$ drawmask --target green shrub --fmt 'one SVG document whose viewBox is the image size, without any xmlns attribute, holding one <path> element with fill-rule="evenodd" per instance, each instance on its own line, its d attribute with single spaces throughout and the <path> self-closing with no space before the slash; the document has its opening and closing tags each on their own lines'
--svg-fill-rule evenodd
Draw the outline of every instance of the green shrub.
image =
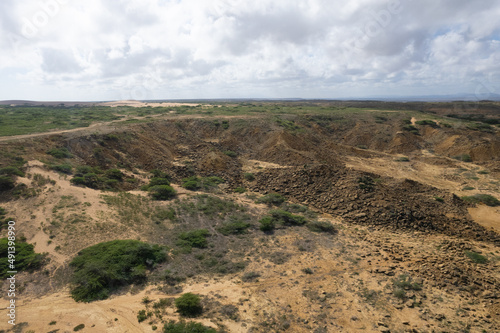
<svg viewBox="0 0 500 333">
<path fill-rule="evenodd" d="M 138 322 L 140 323 L 144 321 L 148 318 L 146 311 L 147 310 L 140 310 L 137 315 Z"/>
<path fill-rule="evenodd" d="M 465 162 L 472 162 L 472 159 L 470 155 L 468 154 L 461 154 L 463 155 L 458 155 L 453 157 L 454 159 L 459 160 Z"/>
<path fill-rule="evenodd" d="M 500 201 L 494 197 L 490 195 L 484 194 L 476 194 L 472 196 L 466 196 L 462 197 L 462 200 L 475 204 L 482 203 L 486 205 L 494 207 L 496 206 L 500 206 Z"/>
<path fill-rule="evenodd" d="M 71 174 L 73 169 L 71 165 L 69 164 L 58 164 L 60 165 L 55 165 L 51 167 L 51 169 L 57 172 L 63 173 L 66 174 Z"/>
<path fill-rule="evenodd" d="M 218 231 L 227 236 L 233 234 L 244 234 L 251 225 L 248 221 L 250 220 L 250 215 L 233 215 L 229 217 L 229 221 L 225 223 L 220 227 L 219 226 Z"/>
<path fill-rule="evenodd" d="M 333 234 L 336 233 L 336 230 L 332 224 L 327 222 L 321 221 L 315 221 L 311 222 L 306 225 L 308 229 L 314 232 L 320 232 Z"/>
<path fill-rule="evenodd" d="M 206 238 L 210 235 L 207 229 L 199 229 L 195 230 L 181 233 L 178 237 L 179 239 L 177 245 L 181 247 L 186 247 L 205 248 L 208 246 L 208 242 Z"/>
<path fill-rule="evenodd" d="M 282 204 L 287 199 L 281 195 L 277 193 L 272 193 L 265 195 L 257 200 L 257 203 L 262 203 L 266 204 L 270 206 L 275 205 L 273 206 L 278 206 Z"/>
<path fill-rule="evenodd" d="M 434 196 L 434 200 L 438 202 L 444 202 L 444 199 L 443 198 L 438 196 Z"/>
<path fill-rule="evenodd" d="M 395 160 L 397 162 L 408 162 L 411 160 L 407 157 L 400 157 Z"/>
<path fill-rule="evenodd" d="M 462 190 L 465 191 L 473 190 L 476 188 L 469 186 L 464 187 Z"/>
<path fill-rule="evenodd" d="M 176 195 L 176 191 L 171 186 L 167 185 L 158 185 L 151 187 L 149 190 L 151 197 L 155 200 L 168 200 L 174 198 Z"/>
<path fill-rule="evenodd" d="M 237 153 L 233 151 L 227 150 L 229 151 L 224 151 L 224 154 L 232 158 L 233 158 L 237 157 Z"/>
<path fill-rule="evenodd" d="M 307 222 L 305 217 L 298 215 L 294 215 L 286 211 L 282 210 L 273 210 L 269 212 L 272 218 L 275 222 L 277 224 L 288 226 L 303 225 Z"/>
<path fill-rule="evenodd" d="M 186 293 L 181 296 L 175 300 L 175 305 L 179 313 L 183 316 L 189 317 L 193 317 L 201 314 L 203 309 L 201 304 L 201 300 L 199 296 L 195 294 L 191 293 Z"/>
<path fill-rule="evenodd" d="M 239 193 L 245 193 L 247 191 L 246 188 L 242 187 L 238 187 L 234 189 L 234 192 Z"/>
<path fill-rule="evenodd" d="M 84 324 L 80 324 L 78 325 L 72 329 L 76 332 L 79 331 L 85 328 L 85 325 Z"/>
<path fill-rule="evenodd" d="M 191 177 L 183 179 L 182 187 L 193 191 L 202 189 L 204 190 L 208 190 L 215 187 L 220 184 L 226 182 L 222 178 L 214 176 L 201 178 L 196 176 L 191 176 Z"/>
<path fill-rule="evenodd" d="M 25 174 L 15 166 L 8 166 L 0 169 L 0 175 L 17 176 L 24 177 Z"/>
<path fill-rule="evenodd" d="M 47 154 L 59 159 L 66 158 L 72 158 L 73 156 L 68 150 L 67 148 L 63 147 L 61 148 L 54 148 L 48 151 L 47 150 Z"/>
<path fill-rule="evenodd" d="M 488 262 L 488 259 L 484 256 L 478 253 L 471 251 L 465 251 L 465 255 L 475 263 L 482 264 L 484 264 Z"/>
<path fill-rule="evenodd" d="M 165 179 L 171 180 L 171 177 L 166 173 L 160 170 L 156 169 L 150 171 L 153 176 L 153 178 L 167 178 Z"/>
<path fill-rule="evenodd" d="M 411 125 L 406 125 L 401 128 L 405 131 L 407 131 L 413 134 L 418 135 L 419 133 L 419 131 L 415 126 Z"/>
<path fill-rule="evenodd" d="M 200 323 L 194 322 L 187 322 L 182 321 L 177 323 L 174 321 L 170 321 L 165 323 L 163 329 L 163 333 L 217 333 L 217 330 L 205 326 Z"/>
<path fill-rule="evenodd" d="M 243 275 L 241 279 L 244 282 L 249 282 L 257 280 L 261 275 L 260 273 L 254 272 L 248 272 Z"/>
<path fill-rule="evenodd" d="M 254 181 L 255 179 L 255 177 L 253 173 L 244 173 L 244 175 L 243 175 L 246 180 L 249 181 Z"/>
<path fill-rule="evenodd" d="M 0 191 L 5 191 L 13 189 L 15 186 L 15 182 L 11 177 L 3 175 L 0 175 Z"/>
<path fill-rule="evenodd" d="M 81 301 L 88 302 L 96 300 L 106 299 L 110 293 L 120 287 L 133 283 L 140 283 L 144 281 L 146 277 L 146 270 L 152 268 L 157 264 L 166 260 L 165 250 L 157 245 L 152 245 L 134 240 L 117 240 L 113 241 L 100 243 L 82 250 L 78 254 L 71 262 L 70 265 L 74 270 L 72 281 L 73 287 L 71 291 L 72 297 L 77 301 Z"/>
<path fill-rule="evenodd" d="M 276 225 L 275 221 L 269 216 L 267 216 L 259 220 L 260 225 L 259 229 L 262 231 L 267 232 L 269 232 L 275 229 Z"/>
<path fill-rule="evenodd" d="M 368 176 L 363 176 L 359 178 L 358 179 L 358 184 L 359 188 L 364 190 L 367 192 L 373 191 L 375 186 L 375 182 L 374 182 L 373 178 L 372 178 Z"/>
<path fill-rule="evenodd" d="M 46 254 L 39 254 L 34 252 L 34 246 L 20 239 L 16 239 L 15 244 L 15 270 L 19 272 L 26 271 L 30 272 L 40 268 L 45 262 Z M 8 276 L 7 271 L 14 270 L 9 268 L 9 266 L 13 262 L 9 262 L 9 242 L 8 238 L 0 238 L 0 278 L 4 278 Z"/>
<path fill-rule="evenodd" d="M 306 274 L 312 275 L 314 273 L 312 269 L 310 268 L 305 268 L 301 270 Z"/>
<path fill-rule="evenodd" d="M 124 177 L 124 174 L 118 169 L 109 169 L 105 171 L 105 176 L 110 179 L 114 179 L 120 181 L 122 181 Z"/>
<path fill-rule="evenodd" d="M 429 120 L 419 120 L 421 121 L 416 121 L 416 124 L 421 125 L 425 125 L 433 127 L 439 127 L 437 123 L 435 121 Z"/>
</svg>

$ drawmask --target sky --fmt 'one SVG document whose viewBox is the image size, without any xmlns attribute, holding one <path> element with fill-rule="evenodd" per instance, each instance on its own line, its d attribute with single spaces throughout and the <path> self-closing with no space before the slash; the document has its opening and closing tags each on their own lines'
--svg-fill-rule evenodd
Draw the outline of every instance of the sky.
<svg viewBox="0 0 500 333">
<path fill-rule="evenodd" d="M 464 94 L 471 94 L 480 100 L 500 92 L 500 1 L 492 0 L 250 0 L 1 0 L 0 5 L 0 100 L 79 101 L 230 98 L 319 98 L 334 99 Z"/>
</svg>

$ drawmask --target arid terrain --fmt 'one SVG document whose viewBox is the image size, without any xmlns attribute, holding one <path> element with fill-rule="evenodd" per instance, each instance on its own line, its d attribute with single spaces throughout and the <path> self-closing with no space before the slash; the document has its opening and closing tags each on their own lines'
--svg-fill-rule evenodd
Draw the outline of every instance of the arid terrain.
<svg viewBox="0 0 500 333">
<path fill-rule="evenodd" d="M 195 104 L 153 103 L 135 106 L 120 101 L 99 106 L 113 109 L 114 119 L 90 122 L 88 126 L 55 128 L 45 132 L 0 137 L 0 168 L 14 167 L 12 187 L 6 186 L 0 193 L 0 207 L 5 210 L 5 218 L 16 220 L 17 238 L 24 236 L 37 253 L 47 253 L 42 267 L 17 274 L 16 326 L 12 327 L 1 310 L 0 332 L 74 332 L 79 324 L 83 332 L 161 332 L 166 321 L 191 320 L 223 332 L 500 332 L 500 121 L 499 103 L 467 104 L 438 103 L 312 102 L 272 102 Z M 72 261 L 84 248 L 114 240 L 137 240 L 166 247 L 166 260 L 148 270 L 145 282 L 120 285 L 106 299 L 77 303 L 70 292 L 74 286 Z M 200 295 L 203 311 L 192 317 L 182 316 L 173 303 L 186 292 Z M 154 191 L 147 187 L 156 178 L 168 179 L 176 195 L 166 200 L 154 200 Z M 185 247 L 182 234 L 207 229 L 206 245 Z M 8 284 L 2 284 L 2 308 L 6 309 Z M 263 228 L 265 219 L 280 216 L 270 229 Z M 138 321 L 140 310 L 146 310 L 147 319 Z"/>
</svg>

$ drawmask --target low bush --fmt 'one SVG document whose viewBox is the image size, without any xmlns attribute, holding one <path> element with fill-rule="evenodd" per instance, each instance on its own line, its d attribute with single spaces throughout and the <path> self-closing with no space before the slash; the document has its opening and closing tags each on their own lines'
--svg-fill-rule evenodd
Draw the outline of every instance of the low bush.
<svg viewBox="0 0 500 333">
<path fill-rule="evenodd" d="M 200 297 L 198 295 L 191 293 L 186 293 L 181 296 L 175 300 L 175 305 L 178 311 L 182 316 L 191 317 L 197 316 L 201 314 L 203 310 Z"/>
<path fill-rule="evenodd" d="M 314 232 L 335 234 L 337 232 L 336 231 L 335 227 L 331 224 L 327 222 L 321 221 L 315 221 L 311 222 L 306 225 L 308 229 Z"/>
<path fill-rule="evenodd" d="M 9 267 L 12 263 L 15 267 L 15 270 L 19 272 L 27 271 L 30 272 L 40 268 L 45 262 L 47 255 L 35 253 L 33 245 L 28 243 L 21 239 L 15 241 L 15 261 L 12 261 L 14 257 L 9 256 L 9 242 L 8 238 L 0 238 L 0 278 L 5 278 L 8 276 L 7 272 L 14 270 Z"/>
<path fill-rule="evenodd" d="M 224 151 L 224 154 L 232 158 L 233 158 L 237 157 L 237 153 L 233 151 L 227 150 L 229 151 Z"/>
<path fill-rule="evenodd" d="M 374 179 L 368 176 L 363 176 L 359 178 L 358 179 L 358 184 L 359 188 L 365 190 L 366 192 L 370 192 L 374 190 L 375 184 Z"/>
<path fill-rule="evenodd" d="M 259 229 L 262 231 L 267 232 L 269 232 L 275 229 L 276 225 L 275 221 L 269 216 L 267 216 L 259 220 L 260 225 Z"/>
<path fill-rule="evenodd" d="M 151 196 L 154 200 L 169 200 L 175 197 L 176 196 L 176 192 L 173 187 L 172 187 L 168 185 L 156 185 L 148 189 Z"/>
<path fill-rule="evenodd" d="M 254 181 L 255 179 L 255 177 L 253 173 L 244 173 L 244 175 L 243 175 L 246 180 L 249 181 Z"/>
<path fill-rule="evenodd" d="M 0 176 L 0 191 L 7 191 L 13 189 L 15 186 L 15 182 L 13 178 L 9 176 L 1 175 Z"/>
<path fill-rule="evenodd" d="M 200 323 L 194 322 L 186 322 L 182 321 L 180 322 L 170 321 L 165 323 L 163 329 L 163 333 L 217 333 L 217 330 L 205 326 Z"/>
<path fill-rule="evenodd" d="M 82 250 L 78 254 L 71 262 L 70 265 L 74 270 L 72 277 L 72 282 L 73 286 L 71 294 L 75 301 L 81 301 L 88 302 L 96 300 L 106 299 L 110 293 L 120 287 L 133 283 L 140 283 L 144 281 L 146 277 L 146 270 L 154 268 L 156 264 L 160 263 L 166 260 L 165 250 L 161 247 L 157 245 L 152 245 L 134 240 L 117 240 L 113 241 L 100 243 Z"/>
<path fill-rule="evenodd" d="M 72 329 L 76 332 L 79 331 L 85 328 L 85 325 L 84 324 L 80 324 L 78 325 Z"/>
<path fill-rule="evenodd" d="M 245 193 L 247 191 L 246 188 L 242 187 L 238 187 L 234 189 L 234 192 L 239 193 Z"/>
<path fill-rule="evenodd" d="M 488 259 L 484 256 L 478 253 L 471 251 L 465 251 L 465 255 L 471 260 L 475 263 L 482 264 L 484 264 L 488 262 Z"/>
<path fill-rule="evenodd" d="M 261 275 L 260 273 L 254 272 L 247 272 L 249 273 L 245 273 L 241 278 L 242 281 L 245 282 L 251 282 L 257 280 Z"/>
<path fill-rule="evenodd" d="M 286 211 L 282 210 L 273 210 L 269 212 L 272 218 L 275 222 L 277 224 L 288 226 L 304 225 L 307 222 L 305 217 L 298 215 L 294 215 Z"/>
<path fill-rule="evenodd" d="M 59 172 L 65 174 L 71 174 L 73 169 L 71 165 L 69 164 L 60 164 L 58 165 L 54 165 L 50 167 L 53 170 L 57 172 Z"/>
<path fill-rule="evenodd" d="M 225 182 L 222 178 L 216 176 L 204 177 L 191 176 L 182 180 L 182 187 L 192 191 L 201 190 L 209 190 Z"/>
<path fill-rule="evenodd" d="M 0 175 L 15 176 L 25 177 L 23 176 L 25 175 L 23 171 L 19 170 L 20 169 L 14 166 L 8 166 L 0 169 Z"/>
<path fill-rule="evenodd" d="M 177 246 L 191 248 L 189 247 L 202 248 L 207 248 L 208 244 L 207 237 L 210 236 L 208 230 L 204 229 L 195 230 L 181 233 L 178 237 Z"/>
<path fill-rule="evenodd" d="M 270 206 L 274 205 L 275 206 L 279 206 L 286 201 L 285 197 L 277 193 L 271 193 L 266 195 L 265 195 L 257 200 L 257 203 L 262 203 L 266 204 Z"/>
<path fill-rule="evenodd" d="M 458 155 L 453 157 L 454 159 L 459 160 L 465 162 L 472 162 L 472 159 L 470 155 L 468 154 L 461 154 L 463 155 Z"/>
<path fill-rule="evenodd" d="M 67 158 L 72 158 L 73 156 L 68 150 L 67 148 L 64 147 L 60 148 L 55 148 L 51 149 L 46 153 L 58 159 Z"/>
<path fill-rule="evenodd" d="M 229 217 L 229 221 L 225 222 L 222 226 L 218 228 L 219 232 L 227 236 L 233 234 L 244 234 L 248 228 L 250 228 L 251 224 L 249 222 L 251 218 L 249 215 L 233 215 Z"/>
<path fill-rule="evenodd" d="M 490 195 L 484 194 L 476 194 L 472 196 L 466 196 L 462 197 L 462 200 L 475 204 L 482 203 L 486 205 L 494 207 L 496 206 L 500 206 L 500 201 L 494 197 Z"/>
<path fill-rule="evenodd" d="M 416 124 L 420 125 L 424 125 L 434 127 L 439 127 L 437 123 L 435 121 L 429 120 L 419 120 L 421 121 L 416 121 Z"/>
<path fill-rule="evenodd" d="M 406 125 L 401 128 L 405 131 L 407 131 L 413 134 L 418 135 L 419 135 L 419 131 L 415 126 L 411 125 Z"/>
</svg>

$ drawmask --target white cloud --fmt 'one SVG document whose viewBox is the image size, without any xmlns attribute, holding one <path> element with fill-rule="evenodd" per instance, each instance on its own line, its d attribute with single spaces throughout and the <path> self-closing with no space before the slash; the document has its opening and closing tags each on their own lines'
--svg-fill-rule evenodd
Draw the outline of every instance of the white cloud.
<svg viewBox="0 0 500 333">
<path fill-rule="evenodd" d="M 126 0 L 116 1 L 92 0 L 7 0 L 0 3 L 0 72 L 2 79 L 17 82 L 1 83 L 0 99 L 73 99 L 83 93 L 81 99 L 146 98 L 257 97 L 312 97 L 335 98 L 373 95 L 444 94 L 477 91 L 478 82 L 487 82 L 497 94 L 500 78 L 500 24 L 497 18 L 500 13 L 500 2 L 493 0 L 485 0 L 480 3 L 462 0 L 422 1 L 400 0 L 354 0 L 349 2 L 333 0 L 210 0 Z"/>
</svg>

